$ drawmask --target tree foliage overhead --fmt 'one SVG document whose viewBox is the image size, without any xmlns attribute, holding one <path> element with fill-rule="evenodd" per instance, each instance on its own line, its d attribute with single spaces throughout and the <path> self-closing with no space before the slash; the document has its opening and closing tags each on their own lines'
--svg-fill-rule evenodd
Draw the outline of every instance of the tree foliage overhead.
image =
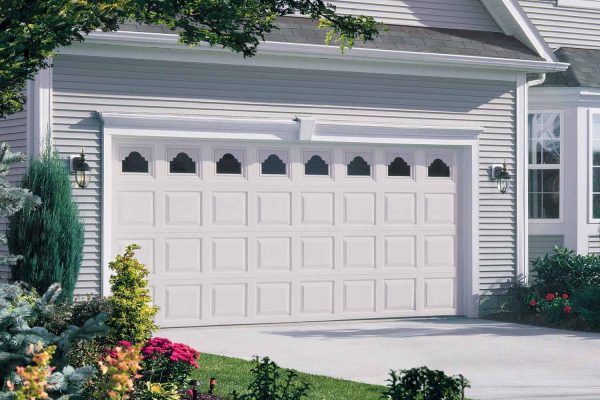
<svg viewBox="0 0 600 400">
<path fill-rule="evenodd" d="M 276 28 L 275 23 L 278 16 L 301 14 L 321 21 L 320 26 L 337 36 L 340 47 L 351 47 L 355 40 L 371 40 L 378 34 L 378 25 L 372 18 L 337 15 L 334 6 L 322 0 L 43 0 L 0 0 L 0 102 L 0 117 L 22 110 L 25 99 L 24 92 L 27 80 L 34 78 L 39 70 L 49 67 L 47 60 L 60 47 L 84 40 L 86 34 L 94 30 L 115 31 L 121 22 L 130 21 L 145 24 L 162 24 L 179 33 L 181 43 L 195 45 L 206 42 L 214 46 L 222 46 L 247 56 L 254 56 L 264 34 Z"/>
</svg>

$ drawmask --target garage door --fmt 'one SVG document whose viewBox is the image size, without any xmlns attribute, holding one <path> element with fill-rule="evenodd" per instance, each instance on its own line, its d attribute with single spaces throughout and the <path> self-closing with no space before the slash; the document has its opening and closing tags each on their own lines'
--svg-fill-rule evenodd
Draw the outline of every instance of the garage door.
<svg viewBox="0 0 600 400">
<path fill-rule="evenodd" d="M 130 242 L 143 246 L 138 255 L 151 271 L 150 282 L 155 303 L 160 307 L 159 324 L 164 327 L 189 326 L 457 314 L 459 253 L 457 181 L 460 177 L 458 154 L 453 148 L 408 146 L 291 145 L 234 142 L 182 141 L 143 141 L 139 139 L 113 143 L 112 216 L 112 254 L 118 253 Z"/>
</svg>

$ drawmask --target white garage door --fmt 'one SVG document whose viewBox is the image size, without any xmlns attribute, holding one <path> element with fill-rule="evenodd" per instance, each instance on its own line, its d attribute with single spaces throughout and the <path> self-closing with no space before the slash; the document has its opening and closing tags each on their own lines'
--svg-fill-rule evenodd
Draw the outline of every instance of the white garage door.
<svg viewBox="0 0 600 400">
<path fill-rule="evenodd" d="M 142 246 L 138 256 L 151 270 L 150 282 L 156 304 L 160 307 L 159 324 L 164 327 L 429 315 L 458 314 L 457 299 L 460 288 L 457 272 L 460 268 L 457 225 L 458 216 L 457 181 L 460 177 L 458 154 L 452 148 L 401 146 L 292 145 L 168 140 L 143 141 L 139 138 L 129 141 L 123 139 L 113 144 L 112 235 L 112 254 L 120 253 L 126 244 L 134 242 Z"/>
</svg>

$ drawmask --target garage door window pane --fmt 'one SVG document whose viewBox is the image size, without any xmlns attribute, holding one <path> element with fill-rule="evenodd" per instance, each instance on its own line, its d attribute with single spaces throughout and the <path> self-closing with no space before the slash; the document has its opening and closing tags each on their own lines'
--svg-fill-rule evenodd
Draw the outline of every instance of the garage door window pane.
<svg viewBox="0 0 600 400">
<path fill-rule="evenodd" d="M 410 165 L 401 157 L 396 157 L 388 166 L 388 176 L 401 176 L 410 177 Z"/>
<path fill-rule="evenodd" d="M 177 156 L 170 161 L 169 165 L 169 169 L 170 173 L 196 173 L 196 164 L 190 156 L 184 152 L 179 152 Z"/>
<path fill-rule="evenodd" d="M 314 155 L 306 162 L 305 167 L 305 175 L 329 175 L 329 167 L 327 163 L 318 155 Z"/>
<path fill-rule="evenodd" d="M 133 173 L 148 173 L 149 168 L 148 167 L 148 162 L 140 153 L 136 151 L 131 151 L 125 158 L 122 162 L 122 172 Z"/>
<path fill-rule="evenodd" d="M 348 176 L 370 176 L 371 172 L 371 168 L 369 164 L 360 156 L 356 156 L 347 166 L 347 172 Z"/>
<path fill-rule="evenodd" d="M 286 175 L 286 164 L 275 154 L 270 154 L 261 164 L 261 173 L 268 175 Z"/>
<path fill-rule="evenodd" d="M 448 165 L 442 160 L 438 158 L 439 159 L 436 159 L 429 165 L 428 170 L 428 176 L 431 177 L 450 177 L 450 169 Z"/>
<path fill-rule="evenodd" d="M 216 165 L 216 170 L 217 174 L 234 174 L 241 175 L 241 163 L 230 153 L 225 153 L 221 158 Z"/>
</svg>

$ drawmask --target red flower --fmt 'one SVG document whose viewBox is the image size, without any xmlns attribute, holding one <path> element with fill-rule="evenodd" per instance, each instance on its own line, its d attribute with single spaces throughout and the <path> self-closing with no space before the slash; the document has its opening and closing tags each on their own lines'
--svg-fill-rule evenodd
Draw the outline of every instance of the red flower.
<svg viewBox="0 0 600 400">
<path fill-rule="evenodd" d="M 555 295 L 552 293 L 548 293 L 546 297 L 546 300 L 551 301 L 555 299 Z"/>
<path fill-rule="evenodd" d="M 133 345 L 130 342 L 123 340 L 117 342 L 118 345 L 125 348 L 129 348 Z"/>
<path fill-rule="evenodd" d="M 535 307 L 537 305 L 537 301 L 532 299 L 532 300 L 529 301 L 529 306 L 531 307 Z"/>
<path fill-rule="evenodd" d="M 569 298 L 569 295 L 566 293 L 565 293 L 561 295 L 562 299 L 566 299 L 565 300 Z"/>
<path fill-rule="evenodd" d="M 563 309 L 564 312 L 566 313 L 570 313 L 572 311 L 572 307 L 570 306 L 565 306 Z"/>
</svg>

